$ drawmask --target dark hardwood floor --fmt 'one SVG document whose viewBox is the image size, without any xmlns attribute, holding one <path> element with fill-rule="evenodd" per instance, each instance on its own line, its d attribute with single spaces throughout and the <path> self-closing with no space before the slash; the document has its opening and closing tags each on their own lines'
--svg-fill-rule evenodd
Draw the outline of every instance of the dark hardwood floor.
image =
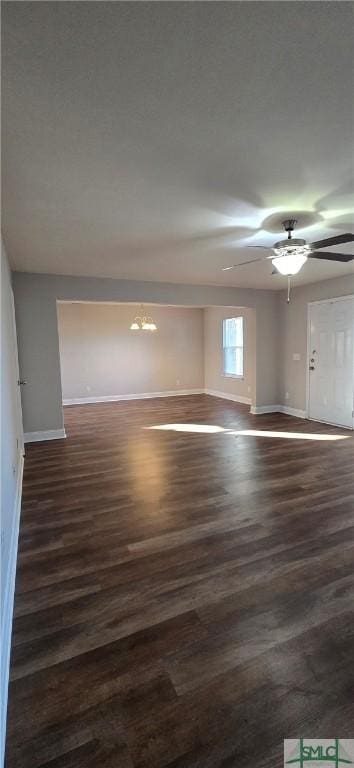
<svg viewBox="0 0 354 768">
<path fill-rule="evenodd" d="M 247 407 L 203 395 L 65 408 L 67 440 L 27 445 L 16 595 L 8 721 L 7 768 L 280 768 L 283 764 L 283 738 L 354 738 L 354 437 L 350 432 L 277 414 L 252 417 Z M 238 432 L 254 430 L 269 431 L 263 436 Z M 149 429 L 167 423 L 169 429 Z"/>
</svg>

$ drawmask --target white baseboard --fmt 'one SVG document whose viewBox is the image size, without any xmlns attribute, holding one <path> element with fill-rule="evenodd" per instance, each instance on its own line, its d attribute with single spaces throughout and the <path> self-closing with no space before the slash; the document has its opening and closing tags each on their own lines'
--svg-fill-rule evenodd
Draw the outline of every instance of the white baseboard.
<svg viewBox="0 0 354 768">
<path fill-rule="evenodd" d="M 212 396 L 233 401 L 244 404 L 251 404 L 251 398 L 240 395 L 236 395 L 227 393 L 220 391 L 213 390 L 206 388 L 204 391 L 204 393 Z"/>
<path fill-rule="evenodd" d="M 13 514 L 13 522 L 10 546 L 10 553 L 7 573 L 4 586 L 5 595 L 2 620 L 1 625 L 1 641 L 0 645 L 1 651 L 1 722 L 0 766 L 3 766 L 4 760 L 6 729 L 6 722 L 8 691 L 12 625 L 17 557 L 20 516 L 21 509 L 22 487 L 23 470 L 24 460 L 22 454 L 19 458 L 16 487 L 16 491 Z"/>
<path fill-rule="evenodd" d="M 212 396 L 250 405 L 251 403 L 251 398 L 239 395 L 235 395 L 215 390 L 201 388 L 199 389 L 191 389 L 164 391 L 145 393 L 110 396 L 97 396 L 91 397 L 69 398 L 63 399 L 63 406 L 88 404 L 123 401 L 169 397 L 207 394 Z"/>
<path fill-rule="evenodd" d="M 282 413 L 293 416 L 297 418 L 306 419 L 307 417 L 307 412 L 304 410 L 298 409 L 282 405 L 284 406 L 280 406 L 281 410 Z"/>
<path fill-rule="evenodd" d="M 64 428 L 60 429 L 52 430 L 29 432 L 24 434 L 24 442 L 26 443 L 52 440 L 61 439 L 66 437 L 65 429 Z"/>
<path fill-rule="evenodd" d="M 306 411 L 282 405 L 267 405 L 265 406 L 251 406 L 251 414 L 256 415 L 266 414 L 273 413 L 282 413 L 304 419 L 308 417 Z"/>
<path fill-rule="evenodd" d="M 272 413 L 281 412 L 281 410 L 282 406 L 278 405 L 267 405 L 263 406 L 251 406 L 250 412 L 254 415 L 259 415 Z"/>
<path fill-rule="evenodd" d="M 73 398 L 63 399 L 63 406 L 99 403 L 124 401 L 159 398 L 166 397 L 183 396 L 199 394 L 203 394 L 205 390 L 203 389 L 185 389 L 181 390 L 177 390 L 143 393 L 120 395 L 104 396 Z"/>
</svg>

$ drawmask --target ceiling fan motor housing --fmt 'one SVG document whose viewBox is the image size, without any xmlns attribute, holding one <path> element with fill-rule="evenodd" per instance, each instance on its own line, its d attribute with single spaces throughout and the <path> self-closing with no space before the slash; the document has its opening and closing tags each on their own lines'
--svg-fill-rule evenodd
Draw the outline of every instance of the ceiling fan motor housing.
<svg viewBox="0 0 354 768">
<path fill-rule="evenodd" d="M 303 247 L 307 247 L 307 243 L 306 240 L 298 238 L 291 238 L 276 242 L 273 246 L 274 250 L 280 249 L 284 249 L 291 251 L 294 247 L 296 248 Z"/>
</svg>

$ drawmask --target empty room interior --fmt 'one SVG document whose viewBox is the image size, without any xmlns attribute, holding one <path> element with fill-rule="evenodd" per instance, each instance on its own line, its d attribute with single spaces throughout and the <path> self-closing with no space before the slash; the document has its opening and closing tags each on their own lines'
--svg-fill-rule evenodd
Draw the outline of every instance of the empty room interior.
<svg viewBox="0 0 354 768">
<path fill-rule="evenodd" d="M 207 2 L 3 1 L 2 9 L 1 451 L 1 768 L 280 768 L 288 764 L 337 766 L 354 763 L 354 235 L 353 2 Z"/>
</svg>

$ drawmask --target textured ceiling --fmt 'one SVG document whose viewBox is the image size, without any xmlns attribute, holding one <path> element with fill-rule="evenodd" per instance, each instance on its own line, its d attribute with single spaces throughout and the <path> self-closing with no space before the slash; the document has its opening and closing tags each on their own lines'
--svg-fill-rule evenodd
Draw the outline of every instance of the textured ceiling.
<svg viewBox="0 0 354 768">
<path fill-rule="evenodd" d="M 245 246 L 254 243 L 274 243 L 280 233 L 272 213 L 316 211 L 312 225 L 299 233 L 310 240 L 353 229 L 353 60 L 351 3 L 283 2 L 136 2 L 4 2 L 3 7 L 3 230 L 12 265 L 19 270 L 196 283 L 283 288 L 285 278 L 271 276 L 270 261 L 224 273 L 221 267 L 261 255 Z M 348 265 L 313 262 L 304 266 L 296 282 L 310 282 L 342 274 L 354 274 L 353 263 Z"/>
</svg>

